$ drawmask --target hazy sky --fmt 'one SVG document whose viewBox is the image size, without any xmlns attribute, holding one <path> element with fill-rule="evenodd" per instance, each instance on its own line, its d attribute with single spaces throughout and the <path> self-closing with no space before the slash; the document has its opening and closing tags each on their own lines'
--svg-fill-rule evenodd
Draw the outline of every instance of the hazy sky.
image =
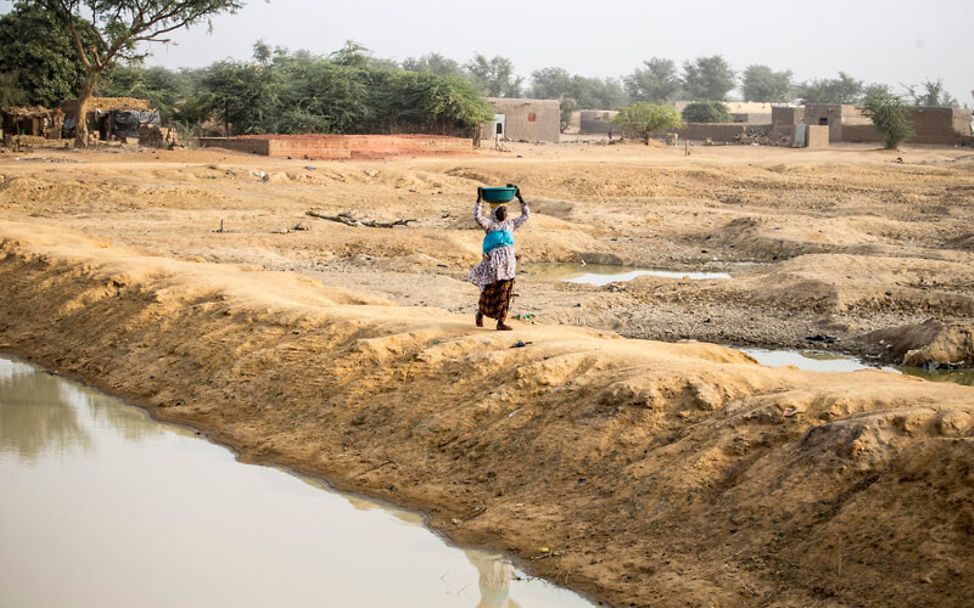
<svg viewBox="0 0 974 608">
<path fill-rule="evenodd" d="M 349 38 L 371 48 L 376 56 L 400 59 L 433 51 L 465 62 L 476 52 L 509 56 L 525 78 L 535 69 L 555 65 L 589 76 L 618 76 L 631 72 L 642 60 L 656 55 L 681 61 L 703 55 L 723 54 L 737 71 L 754 62 L 793 70 L 797 79 L 831 77 L 842 69 L 863 80 L 894 85 L 917 83 L 926 78 L 940 78 L 961 102 L 970 103 L 974 80 L 974 0 L 824 0 L 818 3 L 781 0 L 709 0 L 662 2 L 647 0 L 618 0 L 614 2 L 559 0 L 498 0 L 476 3 L 459 0 L 351 0 L 340 2 L 301 0 L 250 0 L 238 14 L 215 17 L 211 34 L 204 25 L 175 35 L 176 45 L 158 45 L 148 63 L 174 67 L 198 67 L 226 57 L 249 59 L 253 43 L 260 38 L 270 44 L 325 53 L 339 48 Z M 9 8 L 9 2 L 0 1 L 0 7 Z"/>
</svg>

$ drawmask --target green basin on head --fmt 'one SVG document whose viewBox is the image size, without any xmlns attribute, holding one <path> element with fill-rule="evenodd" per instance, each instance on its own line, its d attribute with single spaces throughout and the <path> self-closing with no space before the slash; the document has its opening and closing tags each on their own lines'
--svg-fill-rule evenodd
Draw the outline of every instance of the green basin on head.
<svg viewBox="0 0 974 608">
<path fill-rule="evenodd" d="M 504 203 L 512 201 L 515 195 L 516 189 L 515 187 L 482 187 L 483 200 L 489 203 Z"/>
</svg>

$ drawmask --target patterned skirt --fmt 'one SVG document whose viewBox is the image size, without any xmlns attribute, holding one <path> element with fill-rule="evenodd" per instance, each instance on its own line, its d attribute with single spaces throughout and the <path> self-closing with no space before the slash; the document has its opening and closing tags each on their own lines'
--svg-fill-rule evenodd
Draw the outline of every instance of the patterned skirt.
<svg viewBox="0 0 974 608">
<path fill-rule="evenodd" d="M 510 307 L 514 284 L 514 279 L 498 281 L 485 285 L 481 292 L 479 302 L 479 311 L 483 316 L 497 320 L 501 320 L 507 317 Z"/>
</svg>

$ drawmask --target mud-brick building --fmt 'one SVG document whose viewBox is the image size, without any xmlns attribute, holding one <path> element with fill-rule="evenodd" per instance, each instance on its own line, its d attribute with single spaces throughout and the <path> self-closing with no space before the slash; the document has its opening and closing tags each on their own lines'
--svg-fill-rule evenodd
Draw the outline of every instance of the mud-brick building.
<svg viewBox="0 0 974 608">
<path fill-rule="evenodd" d="M 970 110 L 959 108 L 929 107 L 920 107 L 913 110 L 911 116 L 914 132 L 913 137 L 908 140 L 912 143 L 952 145 L 972 141 L 972 114 Z"/>
<path fill-rule="evenodd" d="M 928 107 L 919 107 L 911 110 L 910 119 L 914 133 L 906 143 L 937 145 L 954 145 L 972 140 L 971 111 L 960 108 Z M 805 104 L 805 122 L 810 125 L 825 125 L 829 127 L 830 142 L 861 143 L 879 143 L 884 141 L 884 137 L 875 127 L 870 119 L 854 106 L 846 104 Z"/>
<path fill-rule="evenodd" d="M 784 106 L 772 106 L 771 121 L 773 127 L 794 127 L 800 124 L 805 124 L 805 111 L 804 107 Z"/>
<path fill-rule="evenodd" d="M 872 121 L 853 105 L 845 104 L 804 104 L 804 120 L 807 125 L 829 126 L 829 140 L 833 143 L 848 141 L 843 138 L 845 127 L 854 127 L 848 130 L 850 134 L 865 131 L 864 127 L 872 127 Z"/>
<path fill-rule="evenodd" d="M 556 100 L 545 100 L 521 98 L 487 98 L 494 112 L 494 120 L 483 125 L 481 131 L 481 141 L 501 140 L 508 141 L 541 142 L 559 142 L 561 132 L 561 119 L 560 102 Z"/>
</svg>

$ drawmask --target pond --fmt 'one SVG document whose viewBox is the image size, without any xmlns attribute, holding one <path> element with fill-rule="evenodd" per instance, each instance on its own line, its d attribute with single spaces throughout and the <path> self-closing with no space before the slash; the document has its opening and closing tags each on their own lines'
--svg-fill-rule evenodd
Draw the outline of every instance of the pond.
<svg viewBox="0 0 974 608">
<path fill-rule="evenodd" d="M 0 555 L 0 604 L 19 608 L 87 606 L 247 606 L 478 607 L 482 608 L 577 607 L 593 605 L 576 594 L 518 572 L 502 555 L 451 546 L 426 528 L 419 516 L 368 500 L 335 492 L 318 482 L 269 467 L 241 464 L 229 450 L 204 440 L 190 430 L 154 421 L 141 410 L 27 364 L 0 356 Z"/>
</svg>

